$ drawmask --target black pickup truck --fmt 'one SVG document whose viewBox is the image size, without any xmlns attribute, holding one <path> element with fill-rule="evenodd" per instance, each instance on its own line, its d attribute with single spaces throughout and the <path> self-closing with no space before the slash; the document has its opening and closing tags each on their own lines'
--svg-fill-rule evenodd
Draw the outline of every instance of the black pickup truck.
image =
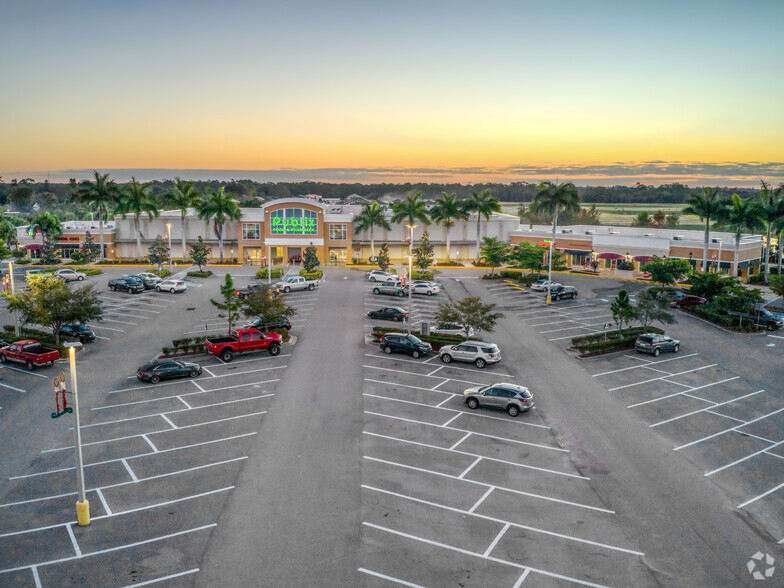
<svg viewBox="0 0 784 588">
<path fill-rule="evenodd" d="M 268 287 L 267 284 L 260 282 L 251 282 L 247 287 L 243 288 L 238 288 L 235 292 L 237 297 L 243 299 L 247 297 L 254 292 L 262 289 Z M 272 297 L 277 297 L 278 293 L 279 293 L 278 289 L 271 285 L 272 293 Z"/>
</svg>

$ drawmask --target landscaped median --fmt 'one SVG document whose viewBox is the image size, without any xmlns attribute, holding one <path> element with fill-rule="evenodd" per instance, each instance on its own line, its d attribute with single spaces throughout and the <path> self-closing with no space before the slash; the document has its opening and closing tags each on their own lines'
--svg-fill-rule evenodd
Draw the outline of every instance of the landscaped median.
<svg viewBox="0 0 784 588">
<path fill-rule="evenodd" d="M 649 326 L 647 331 L 642 327 L 633 327 L 625 329 L 622 332 L 617 330 L 602 333 L 572 338 L 572 347 L 580 352 L 580 357 L 589 357 L 613 352 L 630 350 L 634 349 L 636 339 L 640 334 L 649 333 L 664 334 L 663 330 Z"/>
</svg>

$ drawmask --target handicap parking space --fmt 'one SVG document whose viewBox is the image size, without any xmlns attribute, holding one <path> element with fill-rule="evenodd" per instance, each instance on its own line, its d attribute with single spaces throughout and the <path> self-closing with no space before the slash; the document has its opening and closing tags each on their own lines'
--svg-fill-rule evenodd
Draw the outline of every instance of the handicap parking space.
<svg viewBox="0 0 784 588">
<path fill-rule="evenodd" d="M 291 357 L 284 344 L 283 353 L 274 357 L 264 354 L 241 356 L 229 364 L 208 356 L 201 361 L 205 371 L 199 377 L 144 384 L 131 377 L 120 379 L 119 384 L 101 396 L 105 399 L 95 407 L 82 407 L 81 431 L 83 446 L 86 497 L 90 503 L 91 521 L 89 531 L 76 525 L 74 503 L 76 499 L 72 443 L 47 448 L 22 471 L 7 472 L 0 504 L 0 584 L 18 580 L 20 585 L 54 585 L 78 563 L 84 568 L 93 562 L 96 567 L 78 575 L 94 585 L 124 585 L 113 573 L 115 566 L 101 562 L 110 556 L 119 561 L 136 562 L 134 576 L 125 579 L 125 584 L 187 581 L 198 569 L 198 561 L 219 513 L 258 434 L 259 427 L 268 414 L 279 383 Z M 141 564 L 156 553 L 167 553 L 165 560 Z"/>
<path fill-rule="evenodd" d="M 369 345 L 363 357 L 363 408 L 365 416 L 362 446 L 363 474 L 363 534 L 375 547 L 365 552 L 360 571 L 370 579 L 420 586 L 444 584 L 444 578 L 460 578 L 455 569 L 471 569 L 470 585 L 487 573 L 488 584 L 499 585 L 504 577 L 511 586 L 537 581 L 550 586 L 550 581 L 591 585 L 628 585 L 649 581 L 641 553 L 628 543 L 615 512 L 596 497 L 590 485 L 590 478 L 579 473 L 549 427 L 541 421 L 535 409 L 514 418 L 501 411 L 469 409 L 463 402 L 463 391 L 469 387 L 514 379 L 502 363 L 482 369 L 470 365 L 444 365 L 434 357 L 416 360 L 402 356 L 389 356 Z M 419 566 L 396 556 L 409 551 L 431 553 L 426 565 Z"/>
</svg>

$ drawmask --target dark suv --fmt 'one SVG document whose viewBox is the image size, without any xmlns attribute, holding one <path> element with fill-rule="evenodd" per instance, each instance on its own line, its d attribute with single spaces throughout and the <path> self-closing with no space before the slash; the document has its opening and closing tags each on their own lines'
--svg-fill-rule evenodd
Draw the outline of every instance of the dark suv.
<svg viewBox="0 0 784 588">
<path fill-rule="evenodd" d="M 394 352 L 410 354 L 413 358 L 418 358 L 421 356 L 431 354 L 432 348 L 430 344 L 422 341 L 414 335 L 409 335 L 402 333 L 387 333 L 381 338 L 380 347 L 385 353 L 390 354 Z"/>
<path fill-rule="evenodd" d="M 263 317 L 260 317 L 249 323 L 244 326 L 249 327 L 256 328 L 261 331 L 268 331 L 272 329 L 280 329 L 291 330 L 291 323 L 288 317 L 283 315 L 267 320 Z"/>
<path fill-rule="evenodd" d="M 136 292 L 141 292 L 145 289 L 143 281 L 139 277 L 133 276 L 126 277 L 110 280 L 108 283 L 109 288 L 113 291 L 120 290 L 124 290 L 129 293 Z"/>
<path fill-rule="evenodd" d="M 557 285 L 552 288 L 550 292 L 551 298 L 554 300 L 559 300 L 567 298 L 573 299 L 577 297 L 578 293 L 577 287 L 569 286 Z"/>
</svg>

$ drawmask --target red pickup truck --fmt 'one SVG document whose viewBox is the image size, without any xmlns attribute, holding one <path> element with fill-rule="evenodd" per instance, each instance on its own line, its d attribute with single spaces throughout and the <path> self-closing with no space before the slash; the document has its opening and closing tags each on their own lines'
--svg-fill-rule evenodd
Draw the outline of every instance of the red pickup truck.
<svg viewBox="0 0 784 588">
<path fill-rule="evenodd" d="M 225 362 L 230 362 L 235 354 L 251 351 L 267 350 L 273 357 L 280 353 L 282 338 L 280 334 L 269 332 L 262 332 L 255 328 L 240 328 L 231 331 L 230 336 L 205 339 L 205 348 L 207 352 L 217 356 Z"/>
<path fill-rule="evenodd" d="M 37 366 L 48 365 L 52 365 L 59 357 L 59 352 L 56 350 L 45 348 L 37 340 L 20 340 L 4 347 L 0 348 L 0 362 L 4 365 L 7 361 L 11 361 L 25 364 L 28 370 L 33 371 Z"/>
</svg>

